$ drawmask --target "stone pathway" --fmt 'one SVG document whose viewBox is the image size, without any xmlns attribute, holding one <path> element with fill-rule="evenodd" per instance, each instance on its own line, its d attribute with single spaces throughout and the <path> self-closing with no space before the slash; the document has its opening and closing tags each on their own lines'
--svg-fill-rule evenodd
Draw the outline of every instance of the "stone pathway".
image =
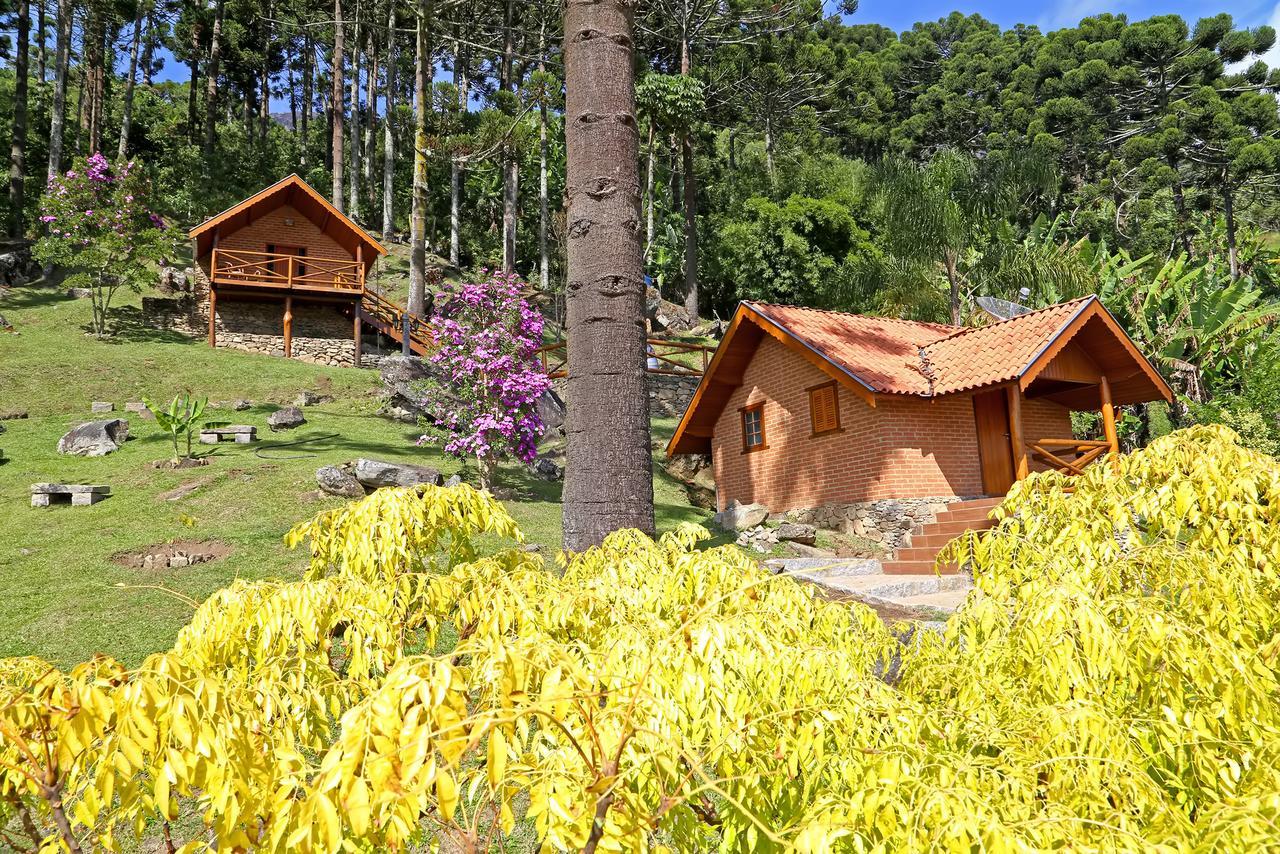
<svg viewBox="0 0 1280 854">
<path fill-rule="evenodd" d="M 881 561 L 872 559 L 816 558 L 782 558 L 765 561 L 766 565 L 773 570 L 816 585 L 833 594 L 853 598 L 871 605 L 890 605 L 916 612 L 924 619 L 953 613 L 974 587 L 967 574 L 884 574 Z"/>
</svg>

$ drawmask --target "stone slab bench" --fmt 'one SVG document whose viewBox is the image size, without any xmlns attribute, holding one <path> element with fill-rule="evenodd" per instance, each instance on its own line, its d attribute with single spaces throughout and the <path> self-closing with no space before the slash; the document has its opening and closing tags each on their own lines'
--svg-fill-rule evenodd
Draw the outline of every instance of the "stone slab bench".
<svg viewBox="0 0 1280 854">
<path fill-rule="evenodd" d="M 36 483 L 31 486 L 31 506 L 36 507 L 46 507 L 56 503 L 69 503 L 74 506 L 88 506 L 96 503 L 110 494 L 110 487 L 105 485 L 61 484 L 51 483 Z"/>
<path fill-rule="evenodd" d="M 229 440 L 239 443 L 250 443 L 256 440 L 256 427 L 249 425 L 231 425 L 223 427 L 200 430 L 199 441 L 203 444 L 216 444 L 220 442 Z"/>
</svg>

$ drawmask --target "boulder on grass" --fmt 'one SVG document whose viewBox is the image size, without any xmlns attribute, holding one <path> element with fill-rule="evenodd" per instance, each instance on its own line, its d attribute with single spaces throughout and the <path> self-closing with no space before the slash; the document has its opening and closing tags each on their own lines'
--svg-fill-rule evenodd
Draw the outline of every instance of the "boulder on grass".
<svg viewBox="0 0 1280 854">
<path fill-rule="evenodd" d="M 750 504 L 744 505 L 734 498 L 727 506 L 725 510 L 716 514 L 713 518 L 714 523 L 725 531 L 741 531 L 762 525 L 769 517 L 769 510 L 760 504 Z"/>
<path fill-rule="evenodd" d="M 811 525 L 789 522 L 785 522 L 777 528 L 776 533 L 779 540 L 789 542 L 793 542 L 811 546 L 816 542 L 816 528 Z"/>
<path fill-rule="evenodd" d="M 267 420 L 268 426 L 273 430 L 279 430 L 295 428 L 307 422 L 301 410 L 296 407 L 286 407 L 270 414 Z"/>
<path fill-rule="evenodd" d="M 332 465 L 327 465 L 318 469 L 316 473 L 316 481 L 321 490 L 329 494 L 347 498 L 362 498 L 365 494 L 364 487 L 350 472 L 340 467 Z"/>
<path fill-rule="evenodd" d="M 562 480 L 564 476 L 564 469 L 550 458 L 546 457 L 538 457 L 531 466 L 534 474 L 540 479 L 548 481 L 555 481 Z"/>
<path fill-rule="evenodd" d="M 375 489 L 383 487 L 410 487 L 423 484 L 440 485 L 443 479 L 440 472 L 430 467 L 360 458 L 356 460 L 354 466 L 354 478 L 367 489 Z"/>
<path fill-rule="evenodd" d="M 129 437 L 129 423 L 122 419 L 107 420 L 90 422 L 76 426 L 60 439 L 57 447 L 58 453 L 92 457 L 103 456 L 119 449 Z"/>
<path fill-rule="evenodd" d="M 294 406 L 301 407 L 318 405 L 329 402 L 333 400 L 332 396 L 304 390 L 300 392 L 294 402 Z"/>
</svg>

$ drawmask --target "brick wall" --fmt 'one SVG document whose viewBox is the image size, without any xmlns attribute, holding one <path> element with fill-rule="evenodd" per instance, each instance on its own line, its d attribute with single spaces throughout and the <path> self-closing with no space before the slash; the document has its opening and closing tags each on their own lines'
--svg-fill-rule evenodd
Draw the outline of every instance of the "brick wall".
<svg viewBox="0 0 1280 854">
<path fill-rule="evenodd" d="M 354 257 L 292 206 L 283 206 L 267 213 L 247 226 L 229 234 L 219 234 L 219 248 L 246 250 L 261 252 L 266 251 L 267 245 L 305 246 L 307 256 L 334 258 L 350 260 Z M 286 218 L 292 220 L 293 225 L 285 225 Z"/>
<path fill-rule="evenodd" d="M 964 394 L 931 400 L 901 396 L 880 396 L 874 409 L 842 386 L 837 390 L 841 432 L 812 437 L 807 388 L 830 380 L 828 376 L 773 338 L 766 336 L 716 425 L 712 445 L 719 506 L 723 508 L 731 499 L 764 504 L 774 511 L 891 499 L 972 497 L 983 493 L 972 400 Z M 1044 435 L 1070 437 L 1069 416 L 1064 408 L 1042 401 L 1029 401 L 1025 416 L 1029 433 L 1047 430 Z M 767 449 L 743 454 L 740 407 L 763 402 Z"/>
</svg>

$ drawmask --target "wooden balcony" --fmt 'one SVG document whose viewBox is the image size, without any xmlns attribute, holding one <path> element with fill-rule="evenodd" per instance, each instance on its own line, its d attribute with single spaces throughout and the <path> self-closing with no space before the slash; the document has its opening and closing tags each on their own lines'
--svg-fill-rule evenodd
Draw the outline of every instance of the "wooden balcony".
<svg viewBox="0 0 1280 854">
<path fill-rule="evenodd" d="M 1107 440 L 1086 440 L 1046 438 L 1027 442 L 1027 451 L 1032 458 L 1066 475 L 1083 475 L 1084 468 L 1106 453 L 1113 450 L 1111 442 Z"/>
<path fill-rule="evenodd" d="M 216 248 L 212 250 L 210 277 L 213 285 L 285 291 L 299 291 L 323 293 L 347 293 L 356 298 L 365 292 L 365 266 L 361 260 L 356 260 Z"/>
</svg>

